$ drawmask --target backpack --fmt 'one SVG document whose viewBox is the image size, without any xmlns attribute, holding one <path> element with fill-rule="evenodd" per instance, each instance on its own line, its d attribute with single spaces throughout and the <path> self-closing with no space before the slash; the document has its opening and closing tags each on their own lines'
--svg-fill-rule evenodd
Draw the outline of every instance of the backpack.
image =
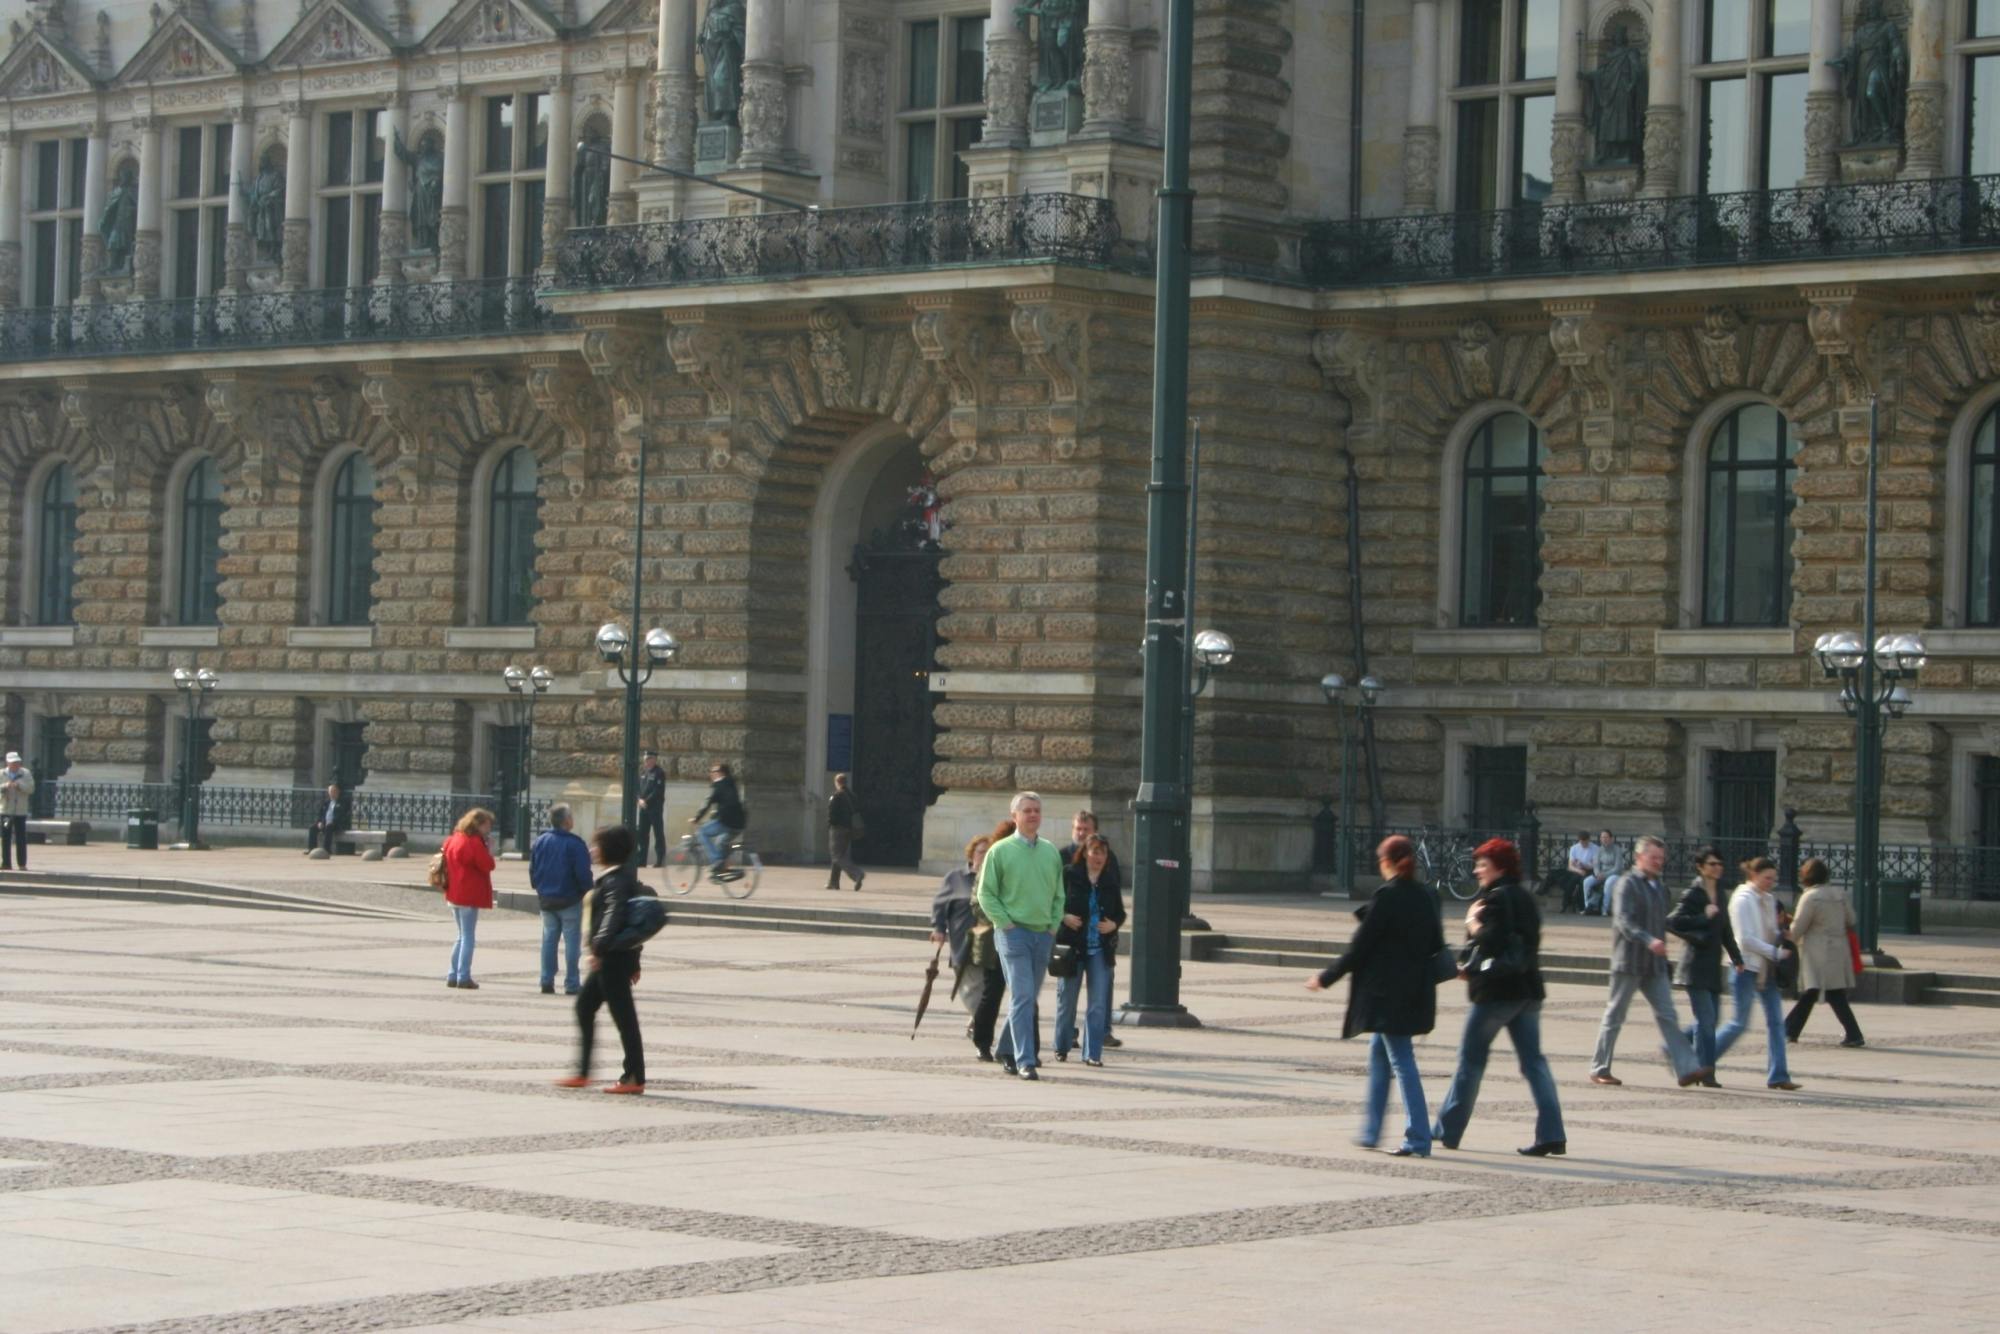
<svg viewBox="0 0 2000 1334">
<path fill-rule="evenodd" d="M 656 896 L 648 894 L 631 899 L 626 907 L 626 917 L 617 934 L 605 943 L 604 953 L 617 953 L 638 949 L 664 928 L 667 918 L 666 904 Z"/>
<path fill-rule="evenodd" d="M 428 882 L 433 889 L 441 893 L 447 892 L 449 883 L 449 872 L 444 852 L 440 850 L 431 860 L 428 870 Z"/>
</svg>

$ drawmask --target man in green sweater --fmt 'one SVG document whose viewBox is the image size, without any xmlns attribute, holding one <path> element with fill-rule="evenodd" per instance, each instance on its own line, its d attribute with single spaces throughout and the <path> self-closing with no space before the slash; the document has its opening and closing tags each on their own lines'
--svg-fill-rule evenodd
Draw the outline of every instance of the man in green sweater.
<svg viewBox="0 0 2000 1334">
<path fill-rule="evenodd" d="M 1042 818 L 1042 802 L 1036 792 L 1017 793 L 1010 807 L 1017 831 L 991 847 L 981 871 L 976 894 L 980 908 L 994 927 L 996 945 L 1008 993 L 1008 1028 L 1017 1073 L 1026 1080 L 1039 1080 L 1035 1006 L 1051 960 L 1055 928 L 1063 915 L 1065 900 L 1061 855 L 1052 843 L 1038 836 Z"/>
</svg>

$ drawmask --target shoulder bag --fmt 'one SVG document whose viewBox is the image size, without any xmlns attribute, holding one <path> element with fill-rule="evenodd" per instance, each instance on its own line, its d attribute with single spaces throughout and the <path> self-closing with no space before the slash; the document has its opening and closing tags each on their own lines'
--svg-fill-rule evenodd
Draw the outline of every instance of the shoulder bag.
<svg viewBox="0 0 2000 1334">
<path fill-rule="evenodd" d="M 1054 947 L 1048 972 L 1050 976 L 1062 979 L 1076 977 L 1078 969 L 1078 951 L 1076 946 L 1069 944 L 1061 944 Z"/>
</svg>

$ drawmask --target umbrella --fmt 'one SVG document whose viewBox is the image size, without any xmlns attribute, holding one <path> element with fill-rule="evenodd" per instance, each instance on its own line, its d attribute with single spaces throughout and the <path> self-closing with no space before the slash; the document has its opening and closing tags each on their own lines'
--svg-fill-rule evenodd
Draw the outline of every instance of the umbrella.
<svg viewBox="0 0 2000 1334">
<path fill-rule="evenodd" d="M 933 958 L 927 966 L 924 985 L 918 1003 L 911 1037 L 913 1041 L 918 1028 L 930 1002 L 935 982 L 939 974 L 939 960 L 944 945 L 940 944 Z"/>
</svg>

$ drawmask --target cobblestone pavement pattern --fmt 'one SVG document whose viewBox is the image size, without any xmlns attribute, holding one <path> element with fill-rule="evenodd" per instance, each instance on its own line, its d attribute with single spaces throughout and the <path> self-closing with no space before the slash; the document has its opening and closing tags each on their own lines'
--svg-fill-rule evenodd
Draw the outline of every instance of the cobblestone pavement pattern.
<svg viewBox="0 0 2000 1334">
<path fill-rule="evenodd" d="M 1184 989 L 1202 1030 L 1131 1030 L 1102 1070 L 1051 1064 L 1035 1085 L 974 1062 L 947 981 L 914 1041 L 909 1023 L 927 949 L 891 940 L 672 928 L 649 951 L 639 992 L 654 1084 L 636 1101 L 552 1088 L 573 1050 L 569 1003 L 537 993 L 534 918 L 488 913 L 480 930 L 477 993 L 443 988 L 449 929 L 441 920 L 10 896 L 0 901 L 0 1331 L 131 1328 L 146 1331 L 820 1329 L 1294 1329 L 1309 1321 L 1424 1330 L 1474 1320 L 1482 1330 L 1683 1329 L 1693 1313 L 1768 1329 L 1987 1329 L 2000 1302 L 2000 1012 L 1976 1009 L 1864 1007 L 1869 1047 L 1842 1051 L 1828 1015 L 1791 1054 L 1800 1094 L 1766 1092 L 1754 1035 L 1722 1066 L 1722 1091 L 1676 1090 L 1640 1022 L 1626 1028 L 1618 1089 L 1583 1083 L 1601 994 L 1556 987 L 1544 1023 L 1569 1122 L 1568 1158 L 1521 1160 L 1533 1115 L 1503 1039 L 1463 1150 L 1422 1162 L 1352 1149 L 1364 1048 L 1337 1040 L 1341 999 L 1309 996 L 1289 971 L 1190 964 Z M 1418 1046 L 1433 1108 L 1448 1082 L 1463 1004 L 1450 986 L 1439 1031 Z"/>
</svg>

